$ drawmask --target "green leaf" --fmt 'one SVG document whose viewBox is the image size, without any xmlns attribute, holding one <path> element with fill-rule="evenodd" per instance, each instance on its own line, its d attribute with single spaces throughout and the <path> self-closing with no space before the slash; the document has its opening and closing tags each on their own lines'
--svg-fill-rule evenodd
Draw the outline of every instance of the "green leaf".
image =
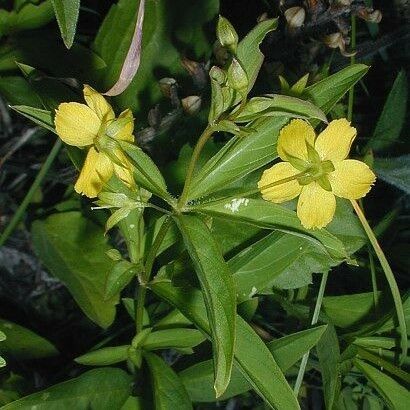
<svg viewBox="0 0 410 410">
<path fill-rule="evenodd" d="M 8 11 L 4 9 L 0 9 L 0 38 L 4 35 L 21 31 L 35 29 L 43 26 L 50 22 L 53 18 L 53 12 L 50 0 L 46 0 L 38 4 L 32 4 L 31 2 L 27 2 L 18 10 Z"/>
<path fill-rule="evenodd" d="M 277 363 L 283 372 L 285 372 L 289 369 L 302 358 L 304 354 L 314 347 L 319 341 L 327 328 L 327 325 L 323 325 L 308 329 L 279 338 L 268 343 L 267 346 L 271 352 Z"/>
<path fill-rule="evenodd" d="M 206 361 L 197 363 L 180 372 L 179 375 L 190 397 L 191 401 L 196 402 L 214 402 L 216 401 L 214 388 L 212 388 L 214 377 L 213 360 L 208 360 Z M 223 401 L 248 391 L 252 388 L 246 378 L 241 373 L 236 365 L 234 365 L 230 382 L 225 392 L 218 400 Z"/>
<path fill-rule="evenodd" d="M 2 76 L 0 79 L 0 93 L 7 101 L 11 105 L 20 105 L 32 107 L 43 107 L 40 99 L 26 79 L 25 79 L 20 76 Z"/>
<path fill-rule="evenodd" d="M 285 116 L 289 118 L 300 118 L 309 119 L 313 118 L 322 121 L 327 122 L 326 116 L 322 111 L 309 101 L 302 100 L 298 98 L 276 94 L 251 98 L 237 117 L 235 117 L 235 122 L 248 122 L 256 119 L 261 116 L 265 117 L 276 116 Z"/>
<path fill-rule="evenodd" d="M 285 336 L 281 338 L 268 343 L 267 346 L 281 369 L 284 372 L 292 366 L 310 349 L 317 343 L 327 326 L 324 325 Z M 213 369 L 212 360 L 202 362 L 198 363 L 180 372 L 179 374 L 193 402 L 215 402 L 215 394 L 211 387 L 213 382 Z M 230 383 L 225 393 L 221 396 L 220 400 L 225 400 L 248 391 L 252 388 L 248 381 L 241 373 L 236 365 L 234 365 Z"/>
<path fill-rule="evenodd" d="M 151 332 L 143 342 L 142 347 L 147 350 L 170 349 L 168 348 L 178 349 L 191 348 L 196 346 L 205 341 L 206 337 L 199 330 L 193 329 L 176 328 L 174 329 L 168 329 Z"/>
<path fill-rule="evenodd" d="M 223 258 L 219 247 L 208 228 L 200 218 L 193 216 L 181 215 L 175 219 L 183 237 L 185 245 L 192 260 L 204 294 L 211 329 L 215 367 L 215 389 L 218 397 L 224 392 L 229 382 L 233 363 L 233 356 L 235 337 L 236 295 L 231 273 Z"/>
<path fill-rule="evenodd" d="M 320 242 L 332 258 L 342 260 L 348 256 L 343 243 L 334 236 L 324 229 L 318 230 L 307 230 L 303 228 L 295 212 L 288 209 L 280 205 L 274 204 L 261 199 L 252 199 L 238 198 L 235 199 L 206 204 L 197 205 L 195 209 L 201 212 L 239 222 L 251 224 L 260 228 L 280 230 L 301 236 L 316 243 Z"/>
<path fill-rule="evenodd" d="M 78 212 L 68 212 L 52 215 L 44 220 L 38 220 L 33 223 L 32 230 L 33 245 L 39 257 L 50 272 L 64 283 L 80 307 L 88 317 L 102 327 L 106 328 L 113 322 L 115 315 L 115 306 L 118 301 L 118 295 L 108 300 L 104 298 L 106 280 L 108 273 L 113 267 L 114 263 L 106 254 L 109 249 L 103 230 L 92 222 L 86 219 Z"/>
<path fill-rule="evenodd" d="M 80 0 L 52 0 L 54 10 L 60 30 L 62 38 L 65 44 L 68 49 L 72 46 L 74 39 L 79 14 L 80 4 Z"/>
<path fill-rule="evenodd" d="M 32 359 L 39 359 L 51 357 L 58 355 L 59 353 L 55 346 L 47 340 L 28 329 L 15 323 L 6 320 L 0 319 L 0 334 L 2 332 L 6 335 L 6 339 L 2 339 L 0 346 L 0 352 L 12 356 L 17 359 L 23 360 Z"/>
<path fill-rule="evenodd" d="M 2 410 L 31 409 L 35 408 L 40 410 L 57 410 L 70 408 L 78 410 L 107 410 L 120 409 L 131 393 L 131 384 L 132 380 L 130 376 L 122 370 L 113 368 L 107 368 L 105 369 L 95 369 L 87 372 L 78 377 L 53 386 L 40 392 L 29 395 L 2 407 Z"/>
<path fill-rule="evenodd" d="M 300 408 L 296 398 L 274 359 L 266 346 L 260 338 L 246 322 L 238 315 L 236 319 L 237 325 L 236 331 L 235 358 L 235 362 L 241 372 L 258 394 L 272 407 L 276 409 L 298 409 Z M 205 303 L 201 292 L 192 288 L 176 288 L 168 283 L 160 282 L 151 285 L 151 289 L 160 297 L 166 300 L 177 308 L 200 329 L 210 337 L 210 328 L 208 323 Z"/>
<path fill-rule="evenodd" d="M 165 181 L 161 173 L 158 168 L 149 156 L 142 151 L 139 147 L 125 141 L 120 141 L 121 147 L 131 160 L 135 167 L 134 174 L 135 179 L 138 185 L 163 198 L 169 198 Z"/>
<path fill-rule="evenodd" d="M 337 401 L 341 386 L 340 363 L 340 350 L 337 335 L 333 326 L 328 326 L 324 333 L 317 344 L 316 348 L 320 364 L 326 409 L 332 409 L 335 401 Z"/>
<path fill-rule="evenodd" d="M 311 273 L 316 272 L 325 273 L 338 262 L 331 258 L 322 245 L 302 237 L 278 232 L 273 232 L 262 239 L 254 243 L 230 259 L 228 263 L 232 271 L 238 294 L 240 299 L 246 299 L 259 292 L 270 289 L 274 286 L 287 289 L 301 287 L 299 281 L 303 284 L 311 283 Z"/>
<path fill-rule="evenodd" d="M 367 293 L 362 293 L 349 295 L 333 296 L 328 296 L 323 298 L 322 306 L 325 313 L 333 325 L 343 328 L 348 328 L 363 320 L 367 316 L 374 311 L 374 296 L 372 291 Z M 381 294 L 377 293 L 377 300 L 379 300 Z"/>
<path fill-rule="evenodd" d="M 366 149 L 372 149 L 377 152 L 382 151 L 388 148 L 397 141 L 400 136 L 402 130 L 405 123 L 408 94 L 408 86 L 406 74 L 404 70 L 400 71 L 395 80 L 385 103 L 383 110 L 379 118 L 371 138 L 366 146 Z"/>
<path fill-rule="evenodd" d="M 155 410 L 192 410 L 192 406 L 191 401 L 186 391 L 184 386 L 176 373 L 158 356 L 156 354 L 145 352 L 144 357 L 149 367 L 152 381 L 152 386 L 154 394 Z"/>
<path fill-rule="evenodd" d="M 362 64 L 355 64 L 347 67 L 324 79 L 306 88 L 303 95 L 320 108 L 326 113 L 330 111 L 333 107 L 347 91 L 367 73 L 369 66 Z"/>
<path fill-rule="evenodd" d="M 11 106 L 11 108 L 21 114 L 35 123 L 52 132 L 55 133 L 53 117 L 51 111 L 27 106 L 23 106 Z"/>
<path fill-rule="evenodd" d="M 117 262 L 107 276 L 105 288 L 105 299 L 110 299 L 121 292 L 130 282 L 134 277 L 142 271 L 142 267 L 137 266 L 125 260 L 120 260 L 122 261 Z"/>
<path fill-rule="evenodd" d="M 410 155 L 403 155 L 403 156 L 392 158 L 376 158 L 374 161 L 374 168 L 379 178 L 388 183 L 400 189 L 406 193 L 410 195 Z"/>
<path fill-rule="evenodd" d="M 278 19 L 270 19 L 259 23 L 253 30 L 249 32 L 245 38 L 239 42 L 237 50 L 237 57 L 246 72 L 249 81 L 248 92 L 252 89 L 262 65 L 264 57 L 259 48 L 259 46 L 267 34 L 271 31 L 276 29 L 278 24 Z"/>
<path fill-rule="evenodd" d="M 93 351 L 87 353 L 76 358 L 75 361 L 80 364 L 84 365 L 93 366 L 105 366 L 110 365 L 127 360 L 128 354 L 129 345 L 125 345 L 123 346 L 107 347 Z"/>
<path fill-rule="evenodd" d="M 252 124 L 253 132 L 245 138 L 234 137 L 212 158 L 202 168 L 200 172 L 195 175 L 189 195 L 190 199 L 201 198 L 224 187 L 273 161 L 277 156 L 276 148 L 277 138 L 281 129 L 288 121 L 287 117 L 273 117 L 259 119 Z M 344 95 L 368 70 L 367 66 L 359 64 L 344 69 L 322 81 L 307 88 L 306 90 L 308 99 L 325 113 L 329 112 L 335 103 L 341 99 Z"/>
<path fill-rule="evenodd" d="M 410 394 L 407 389 L 399 384 L 393 379 L 388 376 L 381 371 L 361 360 L 355 358 L 354 364 L 368 379 L 385 401 L 389 408 L 396 410 L 405 410 L 408 408 L 408 404 L 410 400 Z"/>
</svg>

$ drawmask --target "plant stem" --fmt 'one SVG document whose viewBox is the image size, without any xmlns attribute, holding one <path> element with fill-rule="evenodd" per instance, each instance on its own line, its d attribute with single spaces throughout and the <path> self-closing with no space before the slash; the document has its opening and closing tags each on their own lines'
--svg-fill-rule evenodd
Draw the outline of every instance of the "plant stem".
<svg viewBox="0 0 410 410">
<path fill-rule="evenodd" d="M 211 137 L 214 131 L 213 125 L 208 125 L 200 137 L 195 147 L 188 167 L 184 185 L 182 193 L 178 201 L 177 209 L 181 210 L 185 205 L 187 201 L 189 193 L 190 184 L 191 184 L 196 165 L 199 158 L 201 152 L 206 143 Z"/>
<path fill-rule="evenodd" d="M 146 284 L 150 279 L 154 262 L 160 246 L 164 239 L 169 227 L 171 223 L 171 218 L 167 217 L 164 221 L 156 236 L 153 244 L 148 254 L 146 259 L 144 272 L 141 275 L 140 285 L 136 296 L 136 306 L 135 315 L 136 333 L 138 334 L 143 328 L 143 319 L 144 313 L 145 299 L 147 291 Z"/>
<path fill-rule="evenodd" d="M 382 268 L 391 291 L 395 306 L 400 331 L 401 343 L 401 351 L 400 362 L 402 364 L 407 355 L 408 346 L 407 335 L 407 330 L 403 306 L 399 289 L 391 268 L 385 256 L 383 251 L 378 242 L 362 210 L 357 202 L 353 200 L 351 200 L 352 205 L 359 219 L 374 250 Z"/>
<path fill-rule="evenodd" d="M 347 116 L 349 121 L 351 121 L 353 116 L 354 91 L 354 86 L 352 86 L 349 91 L 348 98 L 348 111 Z M 356 46 L 356 18 L 353 14 L 351 17 L 351 47 L 355 52 Z M 352 55 L 350 61 L 350 65 L 356 64 L 355 63 L 355 55 Z"/>
<path fill-rule="evenodd" d="M 29 190 L 12 218 L 0 237 L 0 248 L 4 244 L 21 220 L 26 209 L 32 200 L 34 195 L 40 186 L 43 180 L 48 172 L 56 157 L 62 145 L 62 141 L 58 138 L 37 175 Z"/>
<path fill-rule="evenodd" d="M 323 299 L 327 281 L 328 277 L 328 273 L 322 274 L 322 276 L 319 290 L 314 310 L 313 316 L 311 321 L 311 325 L 315 325 L 318 321 Z M 297 397 L 299 393 L 300 388 L 302 384 L 307 364 L 310 353 L 310 349 L 303 357 L 301 363 L 295 384 L 294 389 L 294 393 Z"/>
</svg>

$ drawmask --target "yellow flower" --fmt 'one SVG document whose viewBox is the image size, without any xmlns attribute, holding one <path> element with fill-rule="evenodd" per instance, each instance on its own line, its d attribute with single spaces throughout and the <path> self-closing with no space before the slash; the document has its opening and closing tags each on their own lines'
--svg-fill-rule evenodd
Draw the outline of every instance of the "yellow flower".
<svg viewBox="0 0 410 410">
<path fill-rule="evenodd" d="M 128 185 L 133 185 L 132 167 L 124 153 L 116 147 L 115 140 L 121 140 L 133 142 L 134 119 L 131 111 L 127 110 L 121 113 L 117 119 L 111 106 L 102 95 L 86 84 L 83 91 L 85 100 L 87 105 L 74 102 L 60 104 L 56 111 L 55 122 L 56 131 L 59 136 L 66 144 L 83 148 L 88 146 L 88 152 L 79 177 L 75 185 L 75 189 L 78 193 L 83 194 L 91 198 L 96 197 L 101 190 L 105 182 L 109 180 L 114 173 Z"/>
<path fill-rule="evenodd" d="M 297 214 L 303 226 L 308 229 L 323 228 L 333 219 L 336 207 L 336 196 L 353 200 L 363 197 L 368 193 L 376 178 L 374 174 L 365 163 L 347 158 L 353 141 L 356 136 L 356 131 L 346 119 L 340 119 L 330 122 L 326 129 L 316 137 L 313 127 L 308 122 L 298 119 L 292 121 L 281 130 L 278 140 L 277 151 L 280 158 L 286 162 L 281 162 L 264 171 L 258 185 L 264 199 L 276 203 L 281 203 L 299 197 L 297 207 Z M 291 177 L 295 178 L 284 183 L 268 187 L 273 183 Z"/>
</svg>

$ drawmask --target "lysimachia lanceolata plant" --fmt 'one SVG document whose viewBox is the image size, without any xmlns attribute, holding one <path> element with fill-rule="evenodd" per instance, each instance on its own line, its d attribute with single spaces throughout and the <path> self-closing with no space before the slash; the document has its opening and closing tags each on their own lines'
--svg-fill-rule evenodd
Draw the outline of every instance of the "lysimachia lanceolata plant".
<svg viewBox="0 0 410 410">
<path fill-rule="evenodd" d="M 52 119 L 44 120 L 44 113 L 20 107 L 16 109 L 53 130 L 66 145 L 80 148 L 85 155 L 74 186 L 75 192 L 91 199 L 93 212 L 107 212 L 106 235 L 120 231 L 127 248 L 107 249 L 103 237 L 94 240 L 106 250 L 108 271 L 103 292 L 106 303 L 113 306 L 132 289 L 133 297 L 122 299 L 130 316 L 132 338 L 120 345 L 112 345 L 109 340 L 76 359 L 78 364 L 97 367 L 119 365 L 124 369 L 116 382 L 124 381 L 123 403 L 134 404 L 141 402 L 149 371 L 155 408 L 192 408 L 192 401 L 198 401 L 190 378 L 201 368 L 205 394 L 212 401 L 253 390 L 273 409 L 298 409 L 298 382 L 293 390 L 294 376 L 287 371 L 303 358 L 297 380 L 302 381 L 310 349 L 317 344 L 322 335 L 331 338 L 334 331 L 323 326 L 307 330 L 276 345 L 264 343 L 257 326 L 247 320 L 258 295 L 272 294 L 272 289 L 290 289 L 284 285 L 286 269 L 279 270 L 281 257 L 290 265 L 292 254 L 315 253 L 323 264 L 318 271 L 326 275 L 329 269 L 344 262 L 356 264 L 353 253 L 364 244 L 363 226 L 383 266 L 393 294 L 401 331 L 401 354 L 405 355 L 407 345 L 403 309 L 393 275 L 357 201 L 367 194 L 376 180 L 375 174 L 363 160 L 348 158 L 356 136 L 355 126 L 346 118 L 328 119 L 328 112 L 368 70 L 363 64 L 352 65 L 307 87 L 305 82 L 297 97 L 278 94 L 255 95 L 253 87 L 264 59 L 259 47 L 265 36 L 277 26 L 277 19 L 261 21 L 241 42 L 230 22 L 220 16 L 217 27 L 218 43 L 227 51 L 224 64 L 212 66 L 209 71 L 211 97 L 207 124 L 197 141 L 186 169 L 184 185 L 179 193 L 171 193 L 158 165 L 138 144 L 133 132 L 138 126 L 138 115 L 129 109 L 116 114 L 113 102 L 89 85 L 83 85 L 83 102 L 66 101 L 59 104 Z M 179 374 L 159 352 L 172 349 L 179 355 L 193 355 L 196 346 L 210 342 L 212 353 Z M 86 303 L 80 303 L 85 313 L 104 328 L 113 323 L 115 312 L 108 321 Z M 204 156 L 205 148 L 216 135 L 224 137 L 224 145 L 212 156 Z M 273 261 L 271 271 L 251 269 L 266 248 L 263 258 Z M 359 238 L 354 244 L 339 226 L 349 226 Z M 366 375 L 364 364 L 347 356 L 346 367 L 355 365 Z M 309 284 L 311 272 L 302 272 L 302 284 Z M 292 353 L 282 353 L 285 345 Z M 233 224 L 236 229 L 230 232 L 227 227 Z"/>
</svg>

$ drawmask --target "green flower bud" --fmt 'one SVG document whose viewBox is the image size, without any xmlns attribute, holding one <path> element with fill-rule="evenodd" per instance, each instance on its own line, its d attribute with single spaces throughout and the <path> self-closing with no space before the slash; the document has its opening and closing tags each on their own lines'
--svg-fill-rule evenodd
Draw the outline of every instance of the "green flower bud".
<svg viewBox="0 0 410 410">
<path fill-rule="evenodd" d="M 233 58 L 231 64 L 228 69 L 228 82 L 230 87 L 238 91 L 242 91 L 248 88 L 249 82 L 247 75 L 245 71 L 239 61 L 235 58 Z"/>
<path fill-rule="evenodd" d="M 232 54 L 236 54 L 236 51 L 238 43 L 238 35 L 236 31 L 230 22 L 226 18 L 219 16 L 217 27 L 217 36 L 219 41 L 221 45 L 229 50 Z"/>
</svg>

